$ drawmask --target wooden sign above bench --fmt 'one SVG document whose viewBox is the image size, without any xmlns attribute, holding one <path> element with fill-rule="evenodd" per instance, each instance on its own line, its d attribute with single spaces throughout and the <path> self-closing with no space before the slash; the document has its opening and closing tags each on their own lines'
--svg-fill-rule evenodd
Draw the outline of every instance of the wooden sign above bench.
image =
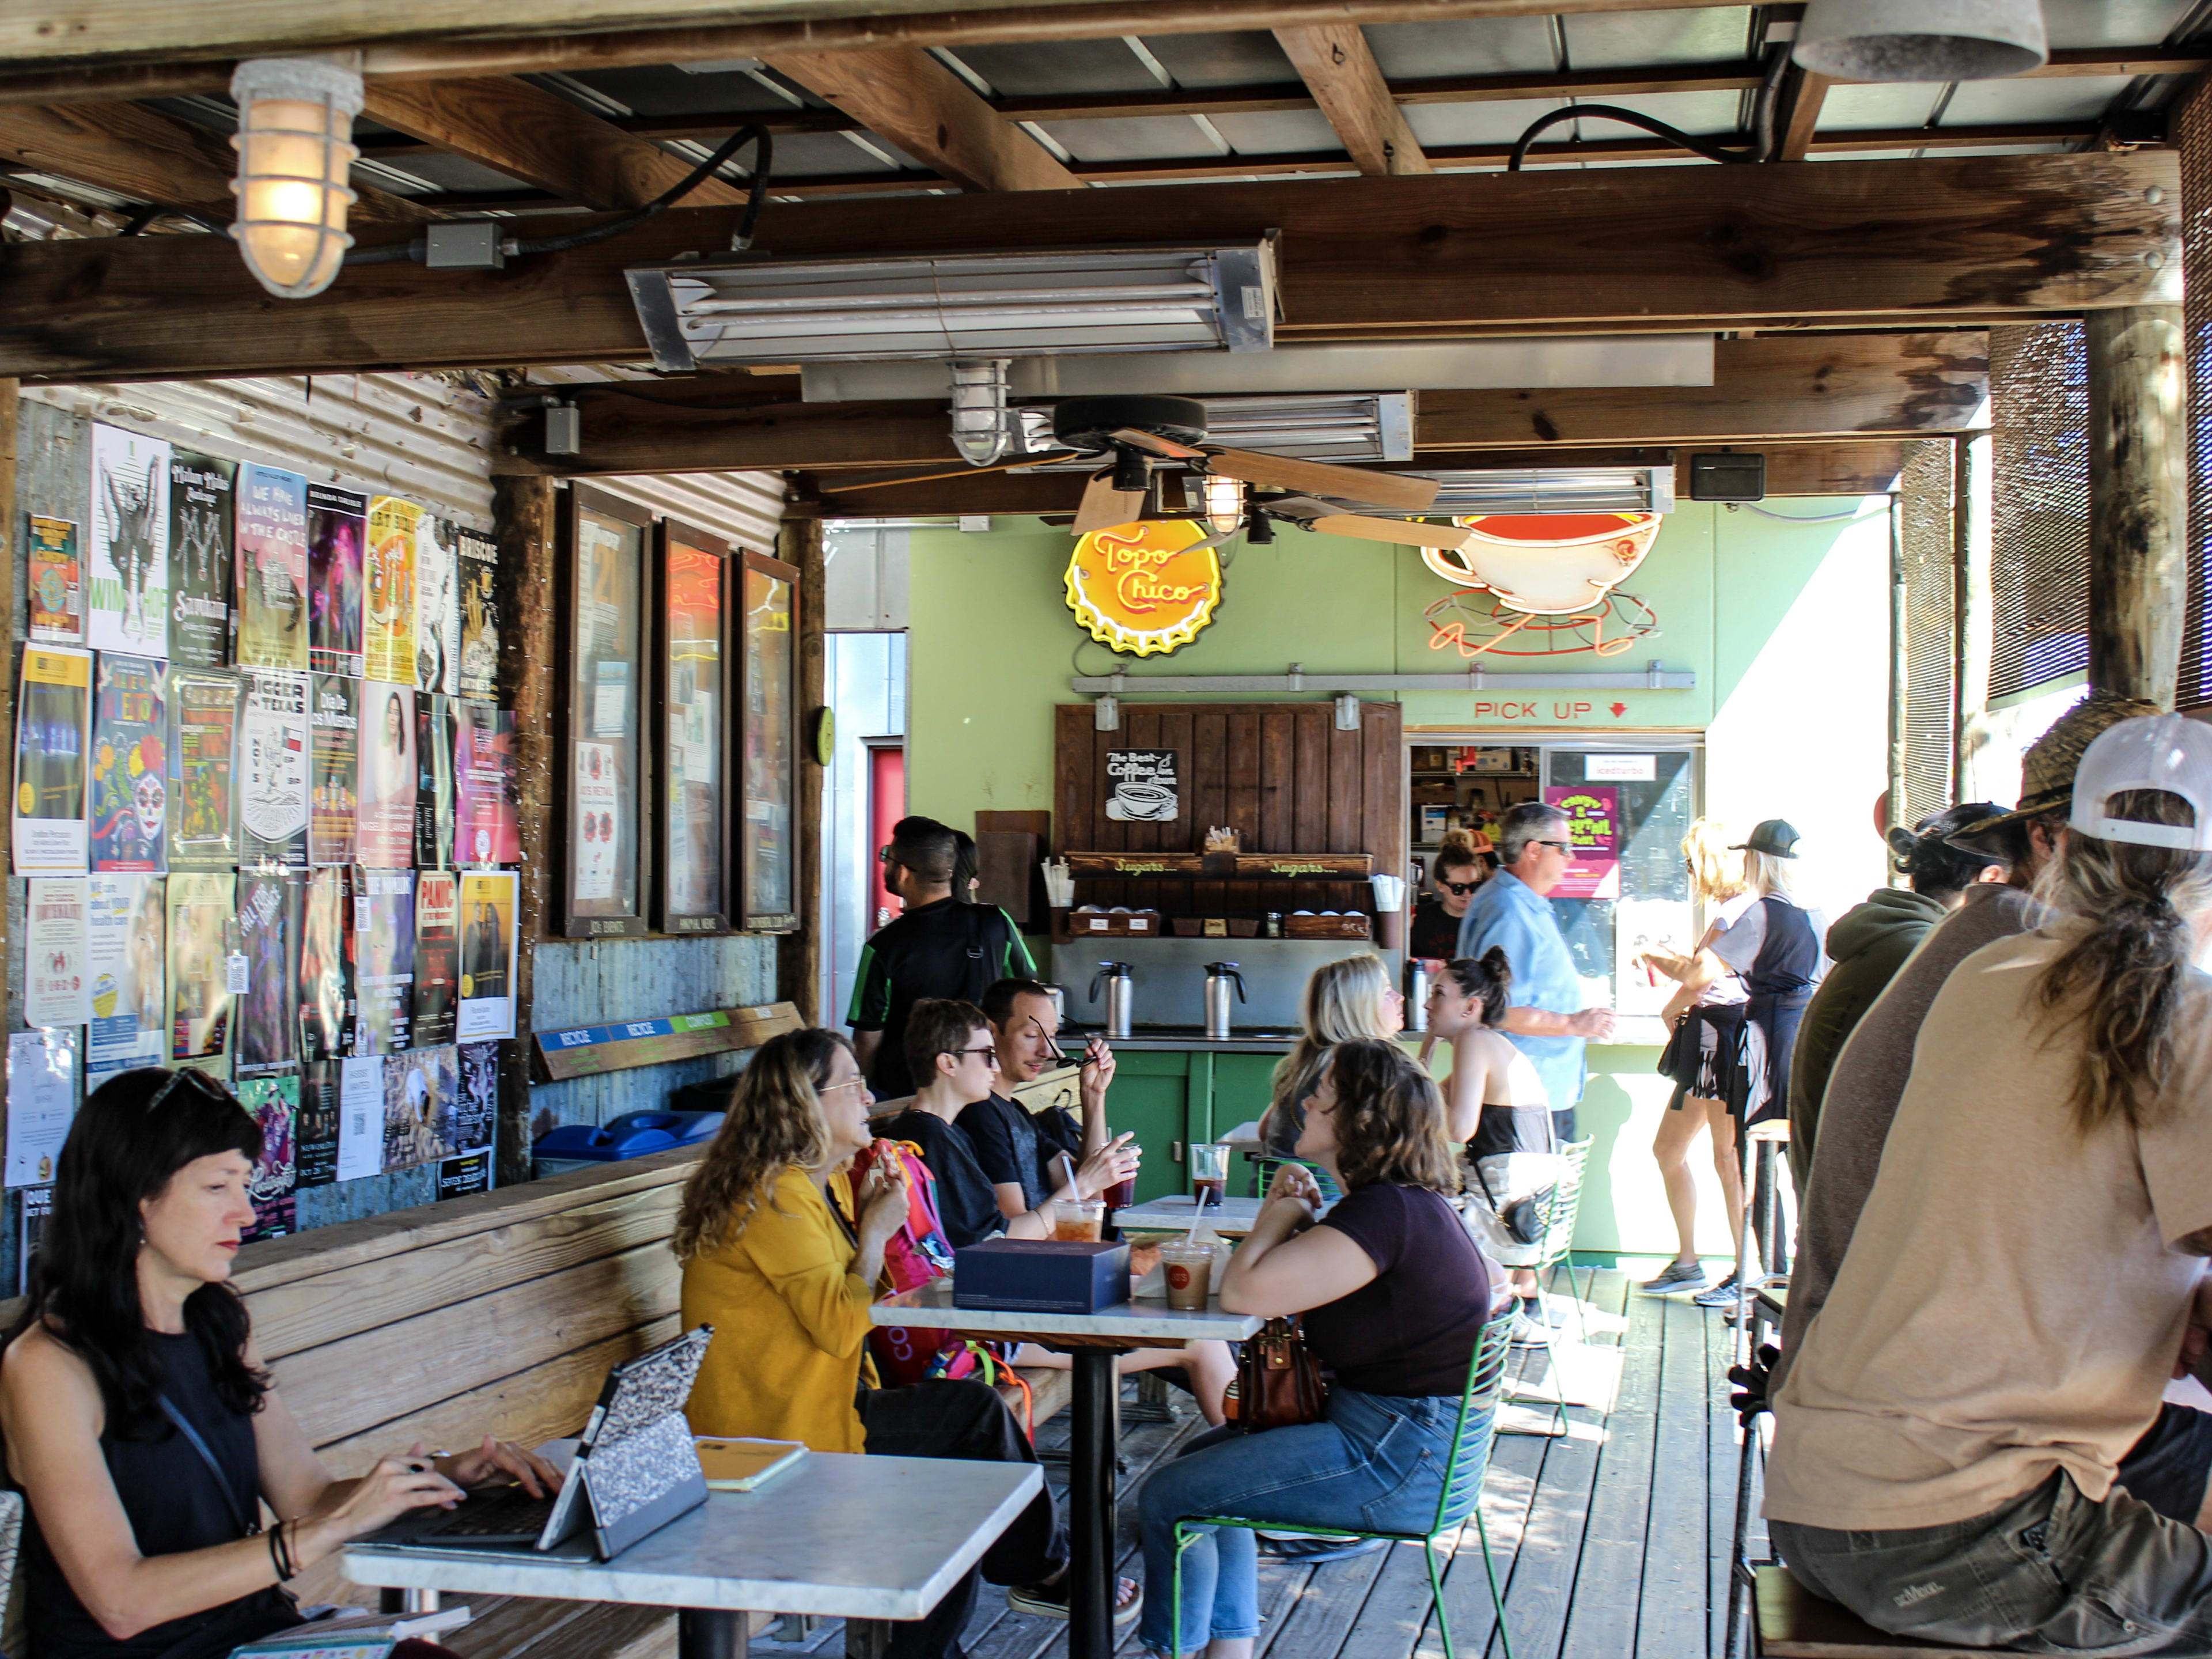
<svg viewBox="0 0 2212 1659">
<path fill-rule="evenodd" d="M 805 1024 L 793 1002 L 784 1002 L 665 1017 L 648 1020 L 535 1033 L 537 1081 L 556 1081 L 757 1047 L 775 1034 L 799 1029 Z"/>
</svg>

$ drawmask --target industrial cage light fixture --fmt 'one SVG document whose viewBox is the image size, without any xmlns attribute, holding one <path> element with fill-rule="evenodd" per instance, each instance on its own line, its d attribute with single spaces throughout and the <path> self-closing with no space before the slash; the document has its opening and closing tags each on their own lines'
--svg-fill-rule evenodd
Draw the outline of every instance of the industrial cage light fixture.
<svg viewBox="0 0 2212 1659">
<path fill-rule="evenodd" d="M 348 182 L 349 167 L 360 152 L 351 142 L 352 121 L 363 105 L 363 81 L 354 63 L 331 58 L 279 58 L 249 59 L 238 64 L 231 84 L 240 126 L 231 141 L 238 154 L 237 213 L 230 231 L 249 270 L 265 289 L 282 298 L 305 298 L 321 293 L 334 280 L 354 240 L 347 231 L 348 210 L 356 197 Z"/>
</svg>

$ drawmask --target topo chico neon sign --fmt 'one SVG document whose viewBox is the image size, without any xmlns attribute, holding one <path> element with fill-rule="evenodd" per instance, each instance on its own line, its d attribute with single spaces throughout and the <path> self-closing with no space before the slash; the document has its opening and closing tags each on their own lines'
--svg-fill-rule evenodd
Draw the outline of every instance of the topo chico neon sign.
<svg viewBox="0 0 2212 1659">
<path fill-rule="evenodd" d="M 1222 594 L 1223 575 L 1215 549 L 1194 545 L 1206 538 L 1205 527 L 1188 519 L 1133 523 L 1091 532 L 1078 539 L 1065 574 L 1065 597 L 1078 622 L 1099 642 L 1115 650 L 1140 656 L 1173 651 L 1191 641 L 1211 623 Z"/>
</svg>

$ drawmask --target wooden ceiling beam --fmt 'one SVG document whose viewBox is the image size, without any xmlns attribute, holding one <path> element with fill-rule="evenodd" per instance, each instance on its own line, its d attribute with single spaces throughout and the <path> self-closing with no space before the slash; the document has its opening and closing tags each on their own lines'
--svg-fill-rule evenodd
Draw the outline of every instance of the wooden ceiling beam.
<svg viewBox="0 0 2212 1659">
<path fill-rule="evenodd" d="M 1834 83 L 1829 77 L 1793 64 L 1787 69 L 1780 91 L 1776 159 L 1786 162 L 1804 161 L 1818 137 L 1817 129 L 1828 88 Z"/>
<path fill-rule="evenodd" d="M 1406 120 L 1359 27 L 1339 24 L 1275 28 L 1273 34 L 1360 173 L 1377 176 L 1427 173 L 1433 170 Z"/>
<path fill-rule="evenodd" d="M 2180 272 L 2177 155 L 2148 152 L 1838 162 L 1817 167 L 1692 167 L 1036 192 L 769 204 L 759 241 L 781 258 L 873 257 L 960 247 L 1012 251 L 1253 238 L 1279 229 L 1284 341 L 1422 337 L 1473 331 L 1571 332 L 1667 324 L 1723 329 L 1878 314 L 1937 327 L 1953 316 L 2030 316 L 2116 305 L 2172 302 Z M 272 303 L 225 244 L 198 237 L 0 246 L 0 375 L 70 380 L 631 361 L 646 355 L 623 270 L 730 245 L 733 209 L 675 209 L 603 243 L 483 270 L 431 270 L 404 262 L 356 268 L 313 300 Z"/>
<path fill-rule="evenodd" d="M 363 114 L 374 121 L 408 134 L 441 151 L 461 155 L 570 201 L 600 210 L 641 207 L 691 172 L 691 165 L 644 138 L 635 137 L 554 93 L 512 77 L 484 77 L 442 82 L 376 81 L 367 83 Z M 744 200 L 744 192 L 712 177 L 694 188 L 686 199 L 695 205 L 731 204 Z"/>
</svg>

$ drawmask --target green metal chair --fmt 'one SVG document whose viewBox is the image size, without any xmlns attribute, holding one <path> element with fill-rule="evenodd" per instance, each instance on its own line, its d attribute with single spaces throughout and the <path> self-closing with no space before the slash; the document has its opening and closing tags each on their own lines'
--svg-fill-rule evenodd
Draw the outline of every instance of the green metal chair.
<svg viewBox="0 0 2212 1659">
<path fill-rule="evenodd" d="M 1471 1361 L 1451 1441 L 1449 1468 L 1432 1526 L 1424 1532 L 1400 1533 L 1345 1528 L 1327 1528 L 1229 1516 L 1184 1517 L 1176 1523 L 1176 1565 L 1173 1585 L 1175 1634 L 1182 1637 L 1182 1556 L 1196 1538 L 1194 1528 L 1227 1527 L 1267 1533 L 1340 1540 L 1376 1539 L 1401 1543 L 1419 1543 L 1424 1548 L 1436 1616 L 1446 1659 L 1456 1659 L 1442 1592 L 1442 1573 L 1435 1547 L 1440 1536 L 1472 1516 L 1482 1554 L 1504 1659 L 1513 1659 L 1505 1623 L 1503 1595 L 1479 1507 L 1492 1444 L 1490 1427 L 1503 1388 L 1513 1310 L 1510 1304 L 1504 1312 L 1495 1315 L 1485 1324 Z M 1480 1448 L 1468 1445 L 1470 1419 L 1483 1417 Z"/>
<path fill-rule="evenodd" d="M 1278 1170 L 1285 1164 L 1295 1163 L 1308 1170 L 1314 1176 L 1325 1200 L 1333 1200 L 1342 1195 L 1333 1177 L 1318 1164 L 1304 1159 L 1279 1158 L 1262 1154 L 1249 1159 L 1254 1172 L 1252 1197 L 1264 1198 Z"/>
</svg>

